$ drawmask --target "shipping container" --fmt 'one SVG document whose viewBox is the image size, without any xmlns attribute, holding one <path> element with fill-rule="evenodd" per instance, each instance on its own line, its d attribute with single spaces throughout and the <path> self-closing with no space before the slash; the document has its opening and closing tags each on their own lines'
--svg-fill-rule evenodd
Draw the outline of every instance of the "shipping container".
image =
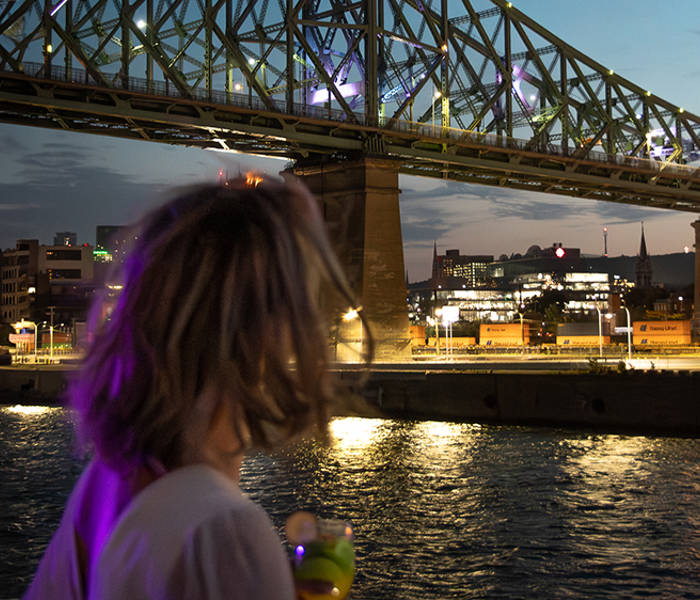
<svg viewBox="0 0 700 600">
<path fill-rule="evenodd" d="M 481 324 L 480 329 L 479 344 L 483 346 L 509 346 L 529 344 L 530 338 L 530 328 L 528 323 L 513 323 L 509 324 Z"/>
<path fill-rule="evenodd" d="M 638 321 L 633 323 L 633 331 L 634 335 L 682 335 L 691 333 L 691 320 L 675 320 L 673 321 Z"/>
<path fill-rule="evenodd" d="M 476 345 L 476 338 L 471 336 L 453 336 L 451 339 L 452 346 L 456 348 L 459 347 L 464 347 Z M 428 346 L 435 348 L 436 343 L 435 336 L 431 336 L 428 341 Z M 445 348 L 445 338 L 441 333 L 439 343 L 439 347 L 443 349 Z"/>
<path fill-rule="evenodd" d="M 638 321 L 633 324 L 633 344 L 641 346 L 650 345 L 687 345 L 691 344 L 691 320 L 685 320 L 683 321 Z"/>
<path fill-rule="evenodd" d="M 479 344 L 480 346 L 489 347 L 503 347 L 522 346 L 523 342 L 522 338 L 518 336 L 519 337 L 501 337 L 491 338 L 481 337 Z M 529 345 L 529 339 L 525 337 L 524 345 Z"/>
<path fill-rule="evenodd" d="M 524 336 L 528 338 L 530 326 L 529 323 L 522 323 L 522 327 L 520 323 L 511 323 L 507 324 L 480 324 L 480 337 L 496 338 L 503 337 L 520 337 L 522 329 Z"/>
<path fill-rule="evenodd" d="M 425 341 L 426 329 L 426 325 L 409 325 L 409 334 L 411 339 L 422 340 L 423 344 Z"/>
<path fill-rule="evenodd" d="M 561 323 L 557 325 L 557 337 L 563 336 L 564 337 L 595 336 L 597 337 L 599 333 L 599 325 L 597 321 L 594 322 Z"/>
<path fill-rule="evenodd" d="M 610 336 L 604 336 L 600 337 L 597 335 L 579 335 L 577 336 L 573 335 L 565 336 L 557 335 L 556 344 L 559 346 L 599 346 L 602 338 L 602 342 L 605 346 L 610 343 Z"/>
</svg>

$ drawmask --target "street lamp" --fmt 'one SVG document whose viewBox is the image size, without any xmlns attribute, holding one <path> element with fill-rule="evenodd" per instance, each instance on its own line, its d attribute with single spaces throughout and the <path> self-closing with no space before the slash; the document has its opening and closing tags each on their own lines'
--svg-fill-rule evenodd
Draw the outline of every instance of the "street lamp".
<svg viewBox="0 0 700 600">
<path fill-rule="evenodd" d="M 626 313 L 627 319 L 627 328 L 628 350 L 628 361 L 631 361 L 632 356 L 631 345 L 631 319 L 629 310 L 626 306 L 622 306 Z"/>
<path fill-rule="evenodd" d="M 602 314 L 600 309 L 598 305 L 595 306 L 598 314 L 598 323 L 599 345 L 599 357 L 601 358 L 603 357 L 602 334 Z M 609 319 L 613 316 L 611 313 L 606 313 L 604 318 Z"/>
<path fill-rule="evenodd" d="M 442 313 L 442 309 L 438 308 L 435 311 L 435 317 L 436 315 L 435 321 L 436 343 L 436 356 L 439 356 L 439 317 L 441 317 Z"/>
<path fill-rule="evenodd" d="M 517 312 L 518 315 L 520 320 L 521 330 L 521 356 L 524 356 L 525 351 L 524 334 L 524 325 L 523 318 L 524 316 L 522 312 Z M 521 307 L 522 309 L 522 304 Z"/>
<path fill-rule="evenodd" d="M 442 95 L 440 91 L 434 88 L 434 92 L 432 98 L 432 121 L 433 133 L 434 135 L 435 125 L 435 100 L 439 99 Z"/>
<path fill-rule="evenodd" d="M 445 327 L 446 349 L 446 356 L 453 353 L 453 344 L 452 327 L 453 323 L 459 320 L 459 306 L 447 305 L 442 307 L 442 316 L 443 326 Z"/>
</svg>

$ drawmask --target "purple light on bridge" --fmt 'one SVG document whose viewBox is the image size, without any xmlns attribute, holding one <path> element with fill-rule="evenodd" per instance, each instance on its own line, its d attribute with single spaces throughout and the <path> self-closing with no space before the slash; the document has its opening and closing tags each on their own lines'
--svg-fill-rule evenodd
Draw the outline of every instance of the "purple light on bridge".
<svg viewBox="0 0 700 600">
<path fill-rule="evenodd" d="M 52 17 L 66 4 L 67 0 L 61 0 L 51 11 L 49 14 Z"/>
<path fill-rule="evenodd" d="M 359 95 L 364 91 L 364 82 L 356 82 L 354 83 L 349 83 L 338 85 L 336 82 L 336 87 L 340 93 L 344 98 Z M 321 88 L 311 94 L 310 103 L 313 104 L 322 104 L 329 101 L 333 95 L 328 88 Z"/>
</svg>

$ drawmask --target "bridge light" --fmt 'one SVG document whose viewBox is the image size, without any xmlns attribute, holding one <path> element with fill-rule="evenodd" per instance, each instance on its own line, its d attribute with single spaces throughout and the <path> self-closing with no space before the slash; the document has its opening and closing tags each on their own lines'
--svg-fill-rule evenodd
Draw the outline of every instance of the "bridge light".
<svg viewBox="0 0 700 600">
<path fill-rule="evenodd" d="M 433 98 L 436 100 L 440 98 L 442 95 L 440 91 L 439 90 L 435 90 Z"/>
<path fill-rule="evenodd" d="M 146 28 L 147 24 L 145 20 L 141 19 L 139 19 L 136 24 L 137 26 L 140 30 L 144 30 Z"/>
<path fill-rule="evenodd" d="M 236 83 L 234 84 L 234 88 L 236 91 L 240 91 L 242 88 L 242 87 L 241 83 Z"/>
<path fill-rule="evenodd" d="M 512 8 L 512 4 L 511 2 L 507 2 L 507 8 Z"/>
<path fill-rule="evenodd" d="M 650 91 L 646 91 L 646 95 L 647 97 L 651 96 L 651 92 Z"/>
<path fill-rule="evenodd" d="M 49 14 L 51 18 L 52 17 L 66 4 L 67 0 L 60 0 L 56 5 L 51 11 Z"/>
<path fill-rule="evenodd" d="M 358 311 L 363 309 L 360 307 L 358 308 L 350 308 L 347 312 L 342 315 L 343 320 L 347 322 L 351 321 L 358 317 L 359 316 L 359 312 Z"/>
<path fill-rule="evenodd" d="M 442 45 L 441 48 L 443 52 L 447 52 L 448 50 L 448 46 L 446 43 Z"/>
<path fill-rule="evenodd" d="M 610 69 L 608 71 L 608 75 L 612 76 L 613 74 L 614 76 L 614 70 Z"/>
<path fill-rule="evenodd" d="M 50 54 L 51 52 L 52 54 L 53 50 L 52 44 L 47 44 L 46 48 L 46 52 Z"/>
<path fill-rule="evenodd" d="M 684 108 L 680 107 L 679 109 L 679 113 L 682 113 L 680 114 L 684 113 Z"/>
<path fill-rule="evenodd" d="M 256 60 L 252 57 L 248 59 L 248 60 L 249 65 L 253 66 L 256 62 Z"/>
</svg>

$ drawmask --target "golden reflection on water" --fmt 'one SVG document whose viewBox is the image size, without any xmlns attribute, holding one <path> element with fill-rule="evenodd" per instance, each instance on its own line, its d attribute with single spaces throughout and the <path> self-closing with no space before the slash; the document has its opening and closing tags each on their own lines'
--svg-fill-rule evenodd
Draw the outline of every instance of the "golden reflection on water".
<svg viewBox="0 0 700 600">
<path fill-rule="evenodd" d="M 445 445 L 453 443 L 462 435 L 462 427 L 460 424 L 435 421 L 424 421 L 416 424 L 415 430 L 423 439 L 424 443 L 432 445 Z"/>
<path fill-rule="evenodd" d="M 329 429 L 333 442 L 334 447 L 341 452 L 351 454 L 360 454 L 373 444 L 381 426 L 386 421 L 378 418 L 346 417 L 334 418 L 329 424 Z"/>
<path fill-rule="evenodd" d="M 28 416 L 33 416 L 45 414 L 53 410 L 61 410 L 61 407 L 35 406 L 16 405 L 3 407 L 0 410 L 7 413 Z"/>
<path fill-rule="evenodd" d="M 608 476 L 621 475 L 635 468 L 635 464 L 643 453 L 650 448 L 650 439 L 643 437 L 628 437 L 612 435 L 595 437 L 573 443 L 574 452 L 569 463 L 574 470 L 585 473 L 589 476 L 604 475 Z"/>
</svg>

